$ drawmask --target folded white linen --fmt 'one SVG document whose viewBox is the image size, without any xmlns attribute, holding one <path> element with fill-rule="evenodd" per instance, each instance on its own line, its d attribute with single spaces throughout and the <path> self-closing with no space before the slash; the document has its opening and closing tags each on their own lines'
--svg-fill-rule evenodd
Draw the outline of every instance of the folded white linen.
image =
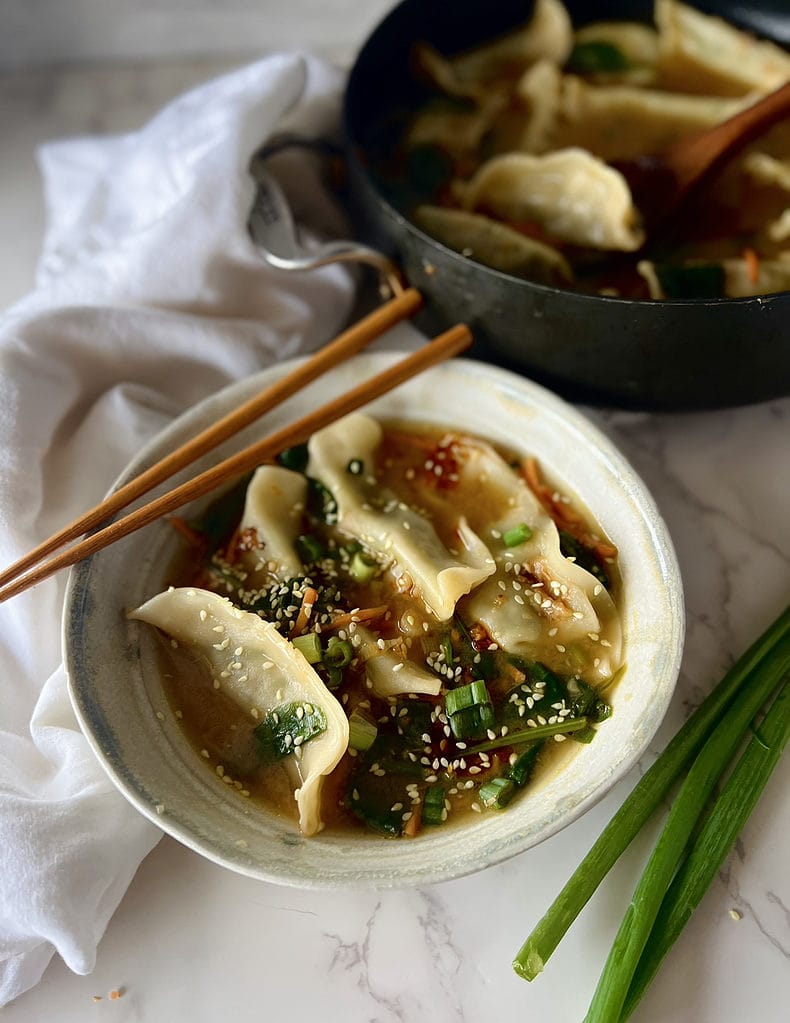
<svg viewBox="0 0 790 1023">
<path fill-rule="evenodd" d="M 267 269 L 255 251 L 245 228 L 254 190 L 247 168 L 251 154 L 273 131 L 288 130 L 325 136 L 334 130 L 342 84 L 341 72 L 306 55 L 275 55 L 209 83 L 175 100 L 139 132 L 118 137 L 74 140 L 47 145 L 40 153 L 50 222 L 35 291 L 0 319 L 0 565 L 8 564 L 98 500 L 137 449 L 177 413 L 222 386 L 276 360 L 314 349 L 337 330 L 350 311 L 353 287 L 347 272 L 334 266 L 301 277 Z M 0 1006 L 37 983 L 55 949 L 78 974 L 92 970 L 98 940 L 139 864 L 161 835 L 116 792 L 80 733 L 69 702 L 60 649 L 60 611 L 65 580 L 61 575 L 0 606 L 0 668 L 3 694 L 0 724 Z M 305 160 L 287 172 L 314 224 L 337 216 Z"/>
</svg>

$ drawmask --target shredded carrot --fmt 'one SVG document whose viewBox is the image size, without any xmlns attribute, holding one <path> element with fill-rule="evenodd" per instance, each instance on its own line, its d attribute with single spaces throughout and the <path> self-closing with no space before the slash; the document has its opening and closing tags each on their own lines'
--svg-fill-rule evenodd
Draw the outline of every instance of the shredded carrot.
<svg viewBox="0 0 790 1023">
<path fill-rule="evenodd" d="M 301 635 L 307 627 L 315 604 L 318 598 L 318 594 L 317 590 L 311 587 L 306 587 L 298 614 L 295 622 L 290 634 L 291 637 Z"/>
<path fill-rule="evenodd" d="M 421 815 L 416 808 L 412 813 L 412 815 L 406 823 L 403 829 L 403 833 L 405 836 L 413 838 L 417 835 L 420 829 L 421 821 Z"/>
<path fill-rule="evenodd" d="M 746 265 L 749 282 L 754 285 L 758 284 L 760 271 L 760 260 L 758 254 L 754 249 L 748 247 L 743 250 L 742 255 Z"/>
<path fill-rule="evenodd" d="M 569 533 L 583 545 L 592 550 L 601 560 L 615 557 L 618 553 L 616 547 L 607 541 L 592 535 L 587 528 L 583 518 L 572 506 L 557 498 L 554 491 L 542 481 L 536 460 L 531 456 L 522 461 L 521 473 L 530 488 L 558 527 Z"/>
<path fill-rule="evenodd" d="M 189 525 L 183 518 L 176 516 L 171 516 L 170 521 L 173 526 L 187 541 L 191 545 L 197 548 L 204 548 L 206 545 L 206 537 Z"/>
<path fill-rule="evenodd" d="M 351 612 L 341 614 L 334 618 L 329 623 L 322 623 L 322 631 L 345 628 L 353 622 L 371 621 L 384 616 L 389 610 L 387 605 L 378 606 L 362 609 L 357 609 Z"/>
</svg>

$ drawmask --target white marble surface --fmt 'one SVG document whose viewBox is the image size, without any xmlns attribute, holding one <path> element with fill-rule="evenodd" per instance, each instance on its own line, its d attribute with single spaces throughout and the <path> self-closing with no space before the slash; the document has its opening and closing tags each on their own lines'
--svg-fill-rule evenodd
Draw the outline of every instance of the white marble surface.
<svg viewBox="0 0 790 1023">
<path fill-rule="evenodd" d="M 648 847 L 646 835 L 622 859 L 558 950 L 542 978 L 529 986 L 514 975 L 509 964 L 520 943 L 637 777 L 637 771 L 594 809 L 561 834 L 516 859 L 472 877 L 414 891 L 356 894 L 303 892 L 272 886 L 228 873 L 165 838 L 144 862 L 100 944 L 96 970 L 89 977 L 77 977 L 55 959 L 38 986 L 2 1011 L 3 1023 L 76 1023 L 95 1018 L 152 1023 L 321 1019 L 329 1023 L 475 1023 L 502 1018 L 572 1023 L 581 1019 Z M 790 399 L 747 408 L 695 415 L 651 415 L 596 410 L 591 414 L 615 439 L 649 485 L 667 521 L 681 561 L 687 598 L 687 645 L 679 686 L 668 718 L 653 747 L 656 752 L 737 654 L 769 623 L 790 598 Z M 635 1017 L 641 1023 L 785 1022 L 790 988 L 790 756 L 781 763 L 750 822 Z M 0 93 L 0 251 L 3 257 L 0 300 L 5 305 L 29 288 L 44 221 L 33 149 L 43 139 L 67 134 L 125 129 L 141 121 L 178 90 L 234 62 L 222 57 L 112 67 L 20 72 L 5 78 Z"/>
</svg>

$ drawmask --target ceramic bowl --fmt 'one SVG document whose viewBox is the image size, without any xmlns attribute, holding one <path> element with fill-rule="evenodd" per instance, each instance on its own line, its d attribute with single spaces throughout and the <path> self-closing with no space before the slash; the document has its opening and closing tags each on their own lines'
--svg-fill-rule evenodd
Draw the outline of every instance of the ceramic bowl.
<svg viewBox="0 0 790 1023">
<path fill-rule="evenodd" d="M 619 549 L 623 582 L 621 608 L 626 669 L 612 694 L 613 714 L 590 745 L 577 745 L 564 766 L 545 773 L 504 812 L 489 812 L 461 826 L 430 829 L 411 841 L 324 833 L 305 840 L 295 826 L 233 792 L 205 764 L 183 736 L 163 691 L 152 633 L 127 620 L 126 612 L 167 586 L 167 568 L 180 544 L 177 532 L 167 522 L 157 522 L 76 566 L 69 580 L 64 619 L 64 648 L 72 701 L 83 730 L 102 765 L 127 799 L 162 830 L 220 865 L 260 879 L 303 887 L 366 888 L 400 887 L 450 879 L 485 868 L 534 846 L 570 823 L 602 797 L 634 765 L 654 735 L 669 705 L 679 669 L 684 631 L 683 596 L 677 563 L 665 526 L 647 489 L 612 443 L 580 413 L 544 389 L 512 373 L 461 358 L 426 373 L 369 406 L 376 415 L 456 427 L 535 456 L 550 475 L 587 507 Z M 226 389 L 185 414 L 141 453 L 119 480 L 119 486 L 288 369 L 284 364 Z M 356 357 L 268 416 L 264 428 L 272 430 L 391 363 L 399 355 L 383 352 Z M 224 456 L 261 435 L 264 426 L 251 427 L 219 449 Z M 205 500 L 189 507 L 188 517 L 199 516 Z M 196 464 L 201 470 L 218 460 L 216 456 Z"/>
</svg>

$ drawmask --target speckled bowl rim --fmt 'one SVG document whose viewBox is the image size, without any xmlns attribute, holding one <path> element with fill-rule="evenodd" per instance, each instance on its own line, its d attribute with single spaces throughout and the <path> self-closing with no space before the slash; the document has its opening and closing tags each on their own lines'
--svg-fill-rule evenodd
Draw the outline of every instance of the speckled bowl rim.
<svg viewBox="0 0 790 1023">
<path fill-rule="evenodd" d="M 83 733 L 114 784 L 142 814 L 181 843 L 224 867 L 266 881 L 307 888 L 394 888 L 450 880 L 491 866 L 528 849 L 570 824 L 599 800 L 634 766 L 653 738 L 669 706 L 680 668 L 685 624 L 681 577 L 668 531 L 647 488 L 613 443 L 585 416 L 551 392 L 512 372 L 466 359 L 456 359 L 419 376 L 369 407 L 384 416 L 450 425 L 536 455 L 548 473 L 583 501 L 619 548 L 624 581 L 623 614 L 627 668 L 613 695 L 615 713 L 591 745 L 577 748 L 566 769 L 550 772 L 505 812 L 485 814 L 460 828 L 436 828 L 410 841 L 326 834 L 305 840 L 292 823 L 276 817 L 233 792 L 208 770 L 184 738 L 162 691 L 152 645 L 122 613 L 165 585 L 165 568 L 177 542 L 172 526 L 160 521 L 75 566 L 68 580 L 63 620 L 63 647 L 71 699 Z M 226 388 L 182 415 L 141 451 L 116 482 L 115 489 L 294 365 L 294 359 Z M 278 428 L 294 416 L 402 357 L 395 352 L 375 352 L 355 357 L 265 418 L 266 430 Z M 162 488 L 166 490 L 263 434 L 263 426 L 253 426 Z M 187 514 L 198 514 L 207 500 L 190 505 Z"/>
</svg>

